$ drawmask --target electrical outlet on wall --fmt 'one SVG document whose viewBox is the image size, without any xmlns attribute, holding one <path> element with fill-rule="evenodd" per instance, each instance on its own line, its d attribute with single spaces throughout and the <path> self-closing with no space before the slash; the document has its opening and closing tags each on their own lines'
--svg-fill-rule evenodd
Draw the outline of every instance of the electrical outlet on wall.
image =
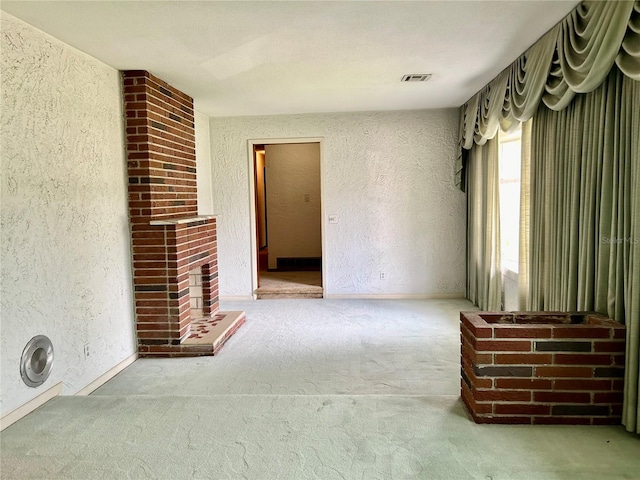
<svg viewBox="0 0 640 480">
<path fill-rule="evenodd" d="M 385 279 L 385 272 L 382 272 L 381 270 L 380 275 L 380 279 L 383 280 Z"/>
<path fill-rule="evenodd" d="M 87 358 L 90 356 L 90 349 L 89 344 L 85 344 L 84 347 L 84 357 Z"/>
</svg>

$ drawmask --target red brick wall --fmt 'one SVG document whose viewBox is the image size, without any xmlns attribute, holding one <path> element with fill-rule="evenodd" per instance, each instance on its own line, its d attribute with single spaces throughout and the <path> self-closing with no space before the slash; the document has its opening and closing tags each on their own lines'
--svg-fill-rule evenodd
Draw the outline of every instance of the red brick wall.
<svg viewBox="0 0 640 480">
<path fill-rule="evenodd" d="M 197 219 L 196 161 L 193 99 L 145 71 L 123 71 L 123 80 L 129 184 L 129 210 L 131 226 L 138 349 L 140 356 L 153 355 L 211 354 L 205 347 L 181 344 L 189 334 L 191 320 L 188 279 L 190 269 L 203 267 L 203 315 L 212 317 L 218 310 L 216 219 Z"/>
<path fill-rule="evenodd" d="M 534 324 L 514 324 L 492 323 L 505 316 L 481 312 L 461 312 L 461 392 L 463 401 L 477 423 L 546 424 L 620 424 L 624 370 L 625 326 L 599 315 L 587 315 L 587 324 L 538 324 L 543 318 L 536 319 Z"/>
<path fill-rule="evenodd" d="M 193 99 L 145 71 L 127 71 L 123 73 L 130 204 L 130 213 L 132 218 L 140 216 L 153 219 L 188 217 L 197 215 L 196 162 Z"/>
</svg>

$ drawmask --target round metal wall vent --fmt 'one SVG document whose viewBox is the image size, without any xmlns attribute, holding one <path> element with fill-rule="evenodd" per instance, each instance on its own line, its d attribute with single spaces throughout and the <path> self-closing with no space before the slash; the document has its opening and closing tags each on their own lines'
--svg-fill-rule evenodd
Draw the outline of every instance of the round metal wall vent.
<svg viewBox="0 0 640 480">
<path fill-rule="evenodd" d="M 43 335 L 39 335 L 34 337 L 28 342 L 23 351 L 20 364 L 20 372 L 24 383 L 30 387 L 37 387 L 43 384 L 47 379 L 51 371 L 54 358 L 54 351 L 53 346 L 49 338 Z"/>
</svg>

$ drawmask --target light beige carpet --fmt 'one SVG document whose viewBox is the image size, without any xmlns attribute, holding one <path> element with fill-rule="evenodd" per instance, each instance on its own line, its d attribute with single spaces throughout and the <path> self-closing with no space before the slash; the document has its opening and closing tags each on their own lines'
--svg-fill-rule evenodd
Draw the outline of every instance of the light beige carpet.
<svg viewBox="0 0 640 480">
<path fill-rule="evenodd" d="M 224 310 L 244 310 L 248 319 L 216 357 L 140 359 L 89 397 L 58 397 L 1 433 L 0 479 L 291 479 L 352 480 L 387 479 L 572 480 L 637 479 L 640 468 L 640 437 L 626 432 L 621 426 L 525 426 L 477 425 L 470 420 L 459 399 L 459 346 L 458 311 L 473 308 L 465 301 L 275 300 L 249 302 L 222 302 Z"/>
</svg>

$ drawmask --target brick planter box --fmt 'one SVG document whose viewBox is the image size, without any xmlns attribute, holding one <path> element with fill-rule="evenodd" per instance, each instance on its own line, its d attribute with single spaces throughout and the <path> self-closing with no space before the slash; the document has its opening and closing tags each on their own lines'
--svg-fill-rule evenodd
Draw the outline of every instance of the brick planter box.
<svg viewBox="0 0 640 480">
<path fill-rule="evenodd" d="M 461 344 L 461 393 L 463 401 L 476 423 L 527 424 L 582 424 L 587 425 L 620 424 L 623 390 L 625 340 L 625 326 L 599 314 L 580 312 L 562 313 L 554 312 L 460 312 Z"/>
</svg>

